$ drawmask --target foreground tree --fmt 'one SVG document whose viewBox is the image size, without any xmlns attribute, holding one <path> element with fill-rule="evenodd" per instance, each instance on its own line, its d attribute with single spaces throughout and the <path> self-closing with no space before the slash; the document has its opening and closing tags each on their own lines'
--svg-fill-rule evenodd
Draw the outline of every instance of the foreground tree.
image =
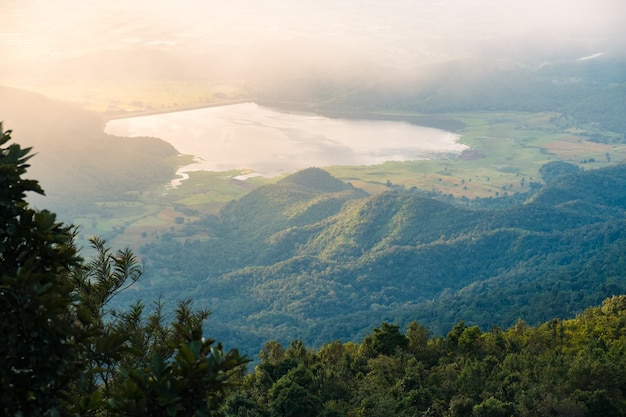
<svg viewBox="0 0 626 417">
<path fill-rule="evenodd" d="M 67 408 L 77 415 L 138 416 L 206 416 L 219 415 L 219 409 L 227 394 L 241 379 L 248 360 L 235 349 L 227 352 L 215 340 L 204 338 L 202 325 L 211 312 L 207 310 L 193 311 L 191 300 L 179 302 L 175 312 L 175 320 L 167 325 L 162 301 L 156 301 L 151 314 L 145 314 L 145 305 L 140 302 L 121 312 L 108 308 L 108 301 L 139 278 L 141 271 L 132 253 L 128 251 L 111 252 L 100 239 L 92 239 L 92 244 L 99 253 L 86 268 L 74 271 L 72 278 L 83 301 L 93 313 L 98 332 L 85 346 L 84 352 L 87 365 L 80 380 L 71 389 Z"/>
<path fill-rule="evenodd" d="M 60 414 L 60 394 L 80 373 L 84 365 L 80 356 L 80 346 L 87 335 L 84 326 L 90 318 L 76 301 L 68 274 L 81 261 L 72 242 L 73 228 L 58 223 L 53 213 L 31 209 L 25 200 L 27 192 L 44 193 L 36 181 L 21 179 L 27 168 L 30 148 L 23 149 L 17 144 L 8 145 L 11 131 L 3 131 L 0 124 L 0 226 L 0 331 L 4 340 L 0 345 L 0 414 L 8 416 L 17 415 L 32 416 Z"/>
<path fill-rule="evenodd" d="M 152 313 L 145 315 L 143 303 L 136 303 L 126 311 L 115 311 L 109 307 L 109 301 L 140 278 L 142 271 L 131 250 L 124 250 L 113 253 L 102 239 L 90 240 L 97 254 L 89 264 L 81 261 L 73 242 L 75 228 L 58 223 L 53 213 L 31 209 L 26 201 L 26 192 L 44 193 L 36 181 L 21 178 L 27 171 L 30 149 L 8 144 L 11 131 L 4 132 L 0 126 L 0 285 L 0 331 L 4 339 L 0 347 L 0 416 L 204 416 L 217 415 L 227 392 L 238 382 L 248 360 L 235 350 L 225 352 L 221 345 L 203 337 L 202 325 L 209 314 L 208 310 L 192 311 L 191 301 L 180 302 L 175 312 L 175 320 L 167 325 L 161 302 L 157 302 Z"/>
</svg>

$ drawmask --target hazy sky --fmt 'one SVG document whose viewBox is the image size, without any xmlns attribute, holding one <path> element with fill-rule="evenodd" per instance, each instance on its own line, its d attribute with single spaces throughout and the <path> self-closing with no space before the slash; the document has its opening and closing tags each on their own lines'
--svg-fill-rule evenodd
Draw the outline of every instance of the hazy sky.
<svg viewBox="0 0 626 417">
<path fill-rule="evenodd" d="M 558 48 L 570 48 L 569 53 L 582 55 L 625 46 L 626 1 L 622 0 L 356 0 L 58 0 L 0 0 L 0 15 L 4 16 L 0 30 L 0 51 L 6 70 L 9 64 L 28 61 L 51 62 L 107 59 L 111 53 L 123 51 L 164 54 L 181 66 L 194 66 L 198 59 L 214 59 L 225 71 L 274 70 L 291 67 L 313 71 L 331 71 L 343 68 L 405 67 L 427 62 L 474 54 L 500 54 L 523 48 L 527 53 L 550 54 Z"/>
</svg>

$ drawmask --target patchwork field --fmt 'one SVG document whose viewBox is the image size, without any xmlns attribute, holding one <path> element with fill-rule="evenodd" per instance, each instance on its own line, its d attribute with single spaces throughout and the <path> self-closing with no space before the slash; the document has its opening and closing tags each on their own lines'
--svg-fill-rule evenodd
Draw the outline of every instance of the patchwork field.
<svg viewBox="0 0 626 417">
<path fill-rule="evenodd" d="M 389 184 L 431 190 L 460 197 L 474 198 L 497 197 L 504 193 L 528 192 L 531 182 L 541 182 L 538 170 L 545 163 L 556 160 L 571 162 L 587 169 L 597 168 L 626 160 L 626 146 L 622 144 L 604 144 L 591 142 L 585 137 L 586 130 L 580 130 L 577 134 L 567 129 L 561 129 L 553 123 L 560 115 L 551 113 L 528 114 L 524 113 L 471 113 L 450 115 L 466 124 L 466 128 L 460 132 L 461 142 L 471 148 L 460 155 L 452 155 L 448 158 L 440 158 L 401 163 L 391 162 L 376 166 L 360 167 L 333 167 L 327 168 L 332 174 L 368 191 L 374 193 L 385 190 Z"/>
</svg>

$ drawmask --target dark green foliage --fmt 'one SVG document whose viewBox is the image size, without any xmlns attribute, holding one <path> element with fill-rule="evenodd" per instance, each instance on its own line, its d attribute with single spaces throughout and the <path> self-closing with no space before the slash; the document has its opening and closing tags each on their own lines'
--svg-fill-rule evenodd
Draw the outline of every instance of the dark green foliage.
<svg viewBox="0 0 626 417">
<path fill-rule="evenodd" d="M 381 355 L 392 355 L 397 350 L 404 350 L 408 345 L 408 339 L 400 333 L 399 326 L 392 325 L 387 323 L 382 323 L 381 328 L 374 328 L 374 333 L 365 338 L 362 346 L 367 356 L 375 357 Z"/>
<path fill-rule="evenodd" d="M 125 250 L 112 253 L 101 239 L 92 239 L 92 244 L 97 254 L 90 263 L 72 274 L 72 280 L 84 305 L 90 309 L 94 318 L 92 326 L 98 330 L 85 346 L 84 356 L 88 364 L 80 380 L 69 390 L 67 408 L 82 415 L 97 415 L 103 411 L 112 416 L 209 416 L 221 406 L 228 391 L 235 385 L 247 361 L 236 349 L 225 352 L 221 344 L 215 345 L 215 340 L 203 338 L 203 323 L 211 313 L 207 310 L 193 311 L 191 301 L 179 302 L 175 312 L 175 321 L 166 325 L 162 300 L 155 303 L 153 312 L 146 316 L 143 303 L 137 303 L 124 312 L 110 309 L 109 301 L 138 280 L 142 272 L 132 252 Z"/>
<path fill-rule="evenodd" d="M 79 259 L 72 243 L 73 229 L 56 222 L 55 215 L 47 211 L 32 210 L 25 200 L 27 192 L 43 193 L 36 181 L 21 178 L 27 169 L 30 149 L 23 149 L 17 144 L 6 145 L 10 138 L 10 131 L 4 132 L 0 123 L 0 254 L 0 332 L 4 340 L 0 345 L 0 404 L 2 416 L 22 415 L 27 416 L 60 415 L 60 394 L 79 374 L 83 366 L 80 354 L 80 344 L 86 336 L 82 319 L 88 317 L 75 302 L 73 288 L 68 278 L 69 270 L 79 264 Z"/>
<path fill-rule="evenodd" d="M 178 342 L 170 343 L 171 352 L 165 353 L 156 351 L 152 353 L 150 363 L 140 367 L 129 368 L 120 367 L 118 378 L 109 395 L 109 404 L 107 408 L 115 415 L 154 416 L 210 416 L 221 404 L 228 389 L 234 385 L 233 379 L 246 361 L 235 351 L 224 353 L 221 346 L 212 346 L 214 341 L 201 338 L 201 328 L 185 328 L 188 312 L 183 312 L 188 306 L 182 303 L 177 313 L 178 320 L 175 324 L 175 338 L 179 338 Z M 200 322 L 205 315 L 197 317 Z M 139 329 L 145 333 L 148 329 Z"/>
<path fill-rule="evenodd" d="M 67 278 L 70 269 L 78 265 L 79 259 L 72 243 L 73 229 L 56 222 L 55 215 L 47 211 L 32 210 L 25 200 L 27 192 L 43 193 L 36 181 L 23 179 L 22 175 L 27 171 L 30 148 L 23 149 L 17 144 L 9 144 L 11 131 L 4 132 L 0 123 L 0 191 L 0 332 L 4 341 L 0 344 L 0 402 L 3 415 L 58 415 L 60 393 L 73 379 L 78 377 L 83 365 L 79 357 L 80 344 L 85 336 L 81 319 L 84 315 L 80 307 L 76 305 L 72 287 Z"/>
<path fill-rule="evenodd" d="M 0 124 L 0 266 L 0 331 L 4 338 L 0 348 L 0 407 L 2 416 L 57 416 L 66 415 L 95 416 L 214 416 L 224 401 L 226 393 L 236 385 L 247 362 L 235 349 L 225 352 L 221 345 L 203 337 L 203 323 L 209 315 L 208 310 L 192 311 L 190 301 L 178 303 L 175 321 L 166 325 L 162 302 L 156 303 L 154 311 L 146 317 L 142 303 L 137 303 L 125 311 L 114 311 L 109 304 L 112 298 L 135 283 L 143 273 L 131 250 L 112 252 L 102 239 L 95 238 L 90 241 L 97 256 L 87 265 L 78 257 L 73 241 L 74 228 L 57 222 L 53 213 L 31 209 L 25 199 L 27 192 L 44 193 L 36 181 L 21 179 L 26 170 L 29 150 L 14 144 L 5 146 L 10 139 L 10 132 L 3 132 Z"/>
<path fill-rule="evenodd" d="M 622 191 L 626 185 L 626 164 L 621 164 L 609 169 L 604 169 L 594 170 L 587 172 L 579 172 L 564 176 L 560 176 L 555 179 L 552 187 L 547 187 L 538 193 L 536 199 L 537 203 L 559 206 L 574 202 L 581 200 L 586 203 L 608 209 L 615 208 L 623 209 L 626 208 L 626 197 Z"/>
<path fill-rule="evenodd" d="M 575 165 L 566 162 L 560 161 L 552 161 L 542 166 L 539 170 L 539 172 L 546 183 L 550 183 L 551 182 L 558 177 L 564 175 L 568 175 L 580 172 L 580 168 Z"/>
<path fill-rule="evenodd" d="M 262 187 L 226 207 L 220 217 L 185 226 L 211 235 L 207 241 L 192 241 L 174 235 L 141 250 L 152 276 L 158 278 L 161 270 L 167 273 L 167 282 L 161 279 L 158 290 L 184 294 L 212 304 L 221 324 L 214 329 L 221 338 L 232 337 L 251 354 L 269 336 L 285 344 L 291 335 L 317 347 L 328 340 L 361 338 L 382 318 L 406 324 L 416 318 L 435 334 L 444 335 L 461 319 L 484 330 L 494 326 L 508 327 L 521 318 L 533 324 L 555 317 L 570 317 L 607 297 L 626 291 L 621 278 L 624 265 L 626 199 L 622 191 L 626 188 L 626 167 L 621 166 L 556 176 L 551 183 L 505 207 L 478 208 L 408 190 L 395 190 L 367 198 L 319 170 L 305 170 L 274 185 Z"/>
<path fill-rule="evenodd" d="M 312 415 L 365 416 L 502 416 L 506 417 L 547 416 L 617 416 L 626 413 L 626 378 L 624 374 L 626 343 L 626 296 L 607 298 L 601 306 L 588 309 L 574 319 L 564 320 L 553 319 L 534 328 L 520 322 L 505 331 L 495 328 L 486 332 L 459 322 L 446 337 L 424 338 L 420 325 L 412 322 L 406 335 L 399 332 L 397 326 L 385 322 L 374 333 L 374 337 L 384 332 L 415 341 L 416 332 L 420 335 L 418 343 L 398 343 L 392 353 L 372 353 L 372 335 L 368 335 L 360 344 L 334 342 L 324 345 L 317 351 L 311 350 L 293 365 L 288 372 L 278 379 L 267 378 L 265 371 L 269 359 L 266 355 L 254 372 L 245 378 L 241 389 L 227 404 L 239 404 L 239 408 L 225 408 L 228 416 Z M 274 341 L 272 350 L 284 352 Z"/>
</svg>

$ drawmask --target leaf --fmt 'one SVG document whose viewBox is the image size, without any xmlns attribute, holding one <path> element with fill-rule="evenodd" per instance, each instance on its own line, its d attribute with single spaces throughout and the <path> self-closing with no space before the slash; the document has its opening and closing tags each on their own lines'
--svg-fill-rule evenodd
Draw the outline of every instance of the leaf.
<svg viewBox="0 0 626 417">
<path fill-rule="evenodd" d="M 170 365 L 166 363 L 161 355 L 156 352 L 152 357 L 151 365 L 151 369 L 152 373 L 160 379 L 164 375 L 171 369 Z"/>
<path fill-rule="evenodd" d="M 178 351 L 178 355 L 176 355 L 176 360 L 180 363 L 184 361 L 188 364 L 193 364 L 195 361 L 196 356 L 194 356 L 194 352 L 192 351 L 188 345 L 184 344 L 179 347 Z"/>
</svg>

